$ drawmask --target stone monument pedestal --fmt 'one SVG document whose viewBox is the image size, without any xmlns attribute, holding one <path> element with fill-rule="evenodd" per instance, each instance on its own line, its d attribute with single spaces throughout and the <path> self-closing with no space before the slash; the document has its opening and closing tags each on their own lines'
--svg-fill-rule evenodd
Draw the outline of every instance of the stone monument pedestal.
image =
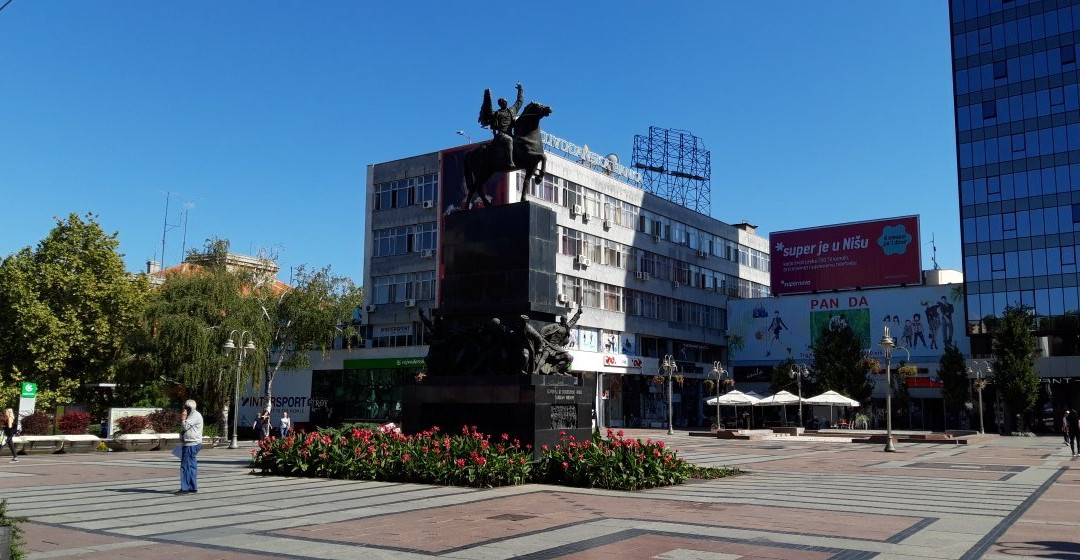
<svg viewBox="0 0 1080 560">
<path fill-rule="evenodd" d="M 421 384 L 404 388 L 403 427 L 408 433 L 416 433 L 437 426 L 445 433 L 459 433 L 464 425 L 475 426 L 481 433 L 491 434 L 493 443 L 504 433 L 534 447 L 534 456 L 538 456 L 542 445 L 555 446 L 561 431 L 581 442 L 592 437 L 594 396 L 596 389 L 588 378 L 558 375 L 488 375 L 484 376 L 428 376 Z"/>
</svg>

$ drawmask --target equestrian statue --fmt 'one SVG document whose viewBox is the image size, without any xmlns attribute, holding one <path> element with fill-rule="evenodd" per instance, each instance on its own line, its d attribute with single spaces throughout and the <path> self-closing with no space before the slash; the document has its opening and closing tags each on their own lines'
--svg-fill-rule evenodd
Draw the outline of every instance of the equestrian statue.
<svg viewBox="0 0 1080 560">
<path fill-rule="evenodd" d="M 490 89 L 485 90 L 478 121 L 483 127 L 490 128 L 493 134 L 493 140 L 470 151 L 465 155 L 464 170 L 467 193 L 463 208 L 470 208 L 477 197 L 486 208 L 493 201 L 483 190 L 484 185 L 495 173 L 522 170 L 526 172 L 520 200 L 524 202 L 530 179 L 540 184 L 545 173 L 546 161 L 540 134 L 540 120 L 552 113 L 551 107 L 532 101 L 518 114 L 524 99 L 522 85 L 518 82 L 516 103 L 511 107 L 505 98 L 497 99 L 498 109 L 493 110 Z"/>
</svg>

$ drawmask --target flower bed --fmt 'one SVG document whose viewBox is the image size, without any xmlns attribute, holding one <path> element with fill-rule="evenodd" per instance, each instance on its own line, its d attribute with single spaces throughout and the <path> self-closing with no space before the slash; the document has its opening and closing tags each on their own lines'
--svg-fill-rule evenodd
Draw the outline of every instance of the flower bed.
<svg viewBox="0 0 1080 560">
<path fill-rule="evenodd" d="M 324 429 L 316 432 L 298 433 L 281 438 L 273 437 L 261 440 L 258 450 L 253 451 L 252 467 L 271 474 L 420 483 L 478 487 L 491 487 L 528 482 L 531 468 L 529 448 L 509 439 L 505 434 L 494 442 L 487 436 L 467 427 L 458 435 L 450 436 L 443 433 L 436 427 L 413 436 L 406 436 L 396 430 L 344 429 Z"/>
<path fill-rule="evenodd" d="M 680 458 L 661 441 L 627 439 L 622 431 L 614 432 L 609 429 L 606 438 L 595 437 L 589 441 L 578 442 L 571 436 L 562 436 L 559 443 L 551 450 L 544 446 L 536 471 L 536 480 L 540 482 L 572 486 L 627 490 L 638 490 L 660 486 L 680 484 L 690 476 L 690 465 Z"/>
<path fill-rule="evenodd" d="M 531 447 L 510 439 L 506 434 L 493 438 L 466 427 L 457 435 L 442 434 L 437 427 L 413 436 L 403 435 L 395 429 L 365 429 L 352 427 L 266 438 L 253 453 L 251 467 L 267 474 L 422 483 L 479 487 L 490 487 L 533 482 L 625 490 L 634 490 L 681 483 L 688 478 L 716 478 L 739 473 L 736 469 L 707 469 L 687 464 L 661 442 L 633 440 L 608 430 L 608 437 L 579 442 L 565 435 L 554 448 L 543 448 L 539 461 L 531 461 Z"/>
</svg>

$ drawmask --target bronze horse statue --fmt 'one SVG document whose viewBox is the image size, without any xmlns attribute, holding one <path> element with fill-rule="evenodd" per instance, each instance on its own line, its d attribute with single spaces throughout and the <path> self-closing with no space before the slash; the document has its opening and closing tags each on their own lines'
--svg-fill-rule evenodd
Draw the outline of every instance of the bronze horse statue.
<svg viewBox="0 0 1080 560">
<path fill-rule="evenodd" d="M 546 158 L 541 140 L 539 121 L 552 113 L 551 107 L 535 102 L 530 102 L 516 119 L 513 128 L 513 163 L 512 167 L 498 152 L 490 141 L 466 154 L 464 160 L 464 171 L 467 194 L 461 209 L 470 208 L 477 197 L 485 208 L 493 201 L 483 191 L 484 184 L 497 172 L 507 172 L 522 169 L 526 171 L 520 200 L 524 202 L 530 179 L 540 184 L 544 176 L 546 165 Z"/>
</svg>

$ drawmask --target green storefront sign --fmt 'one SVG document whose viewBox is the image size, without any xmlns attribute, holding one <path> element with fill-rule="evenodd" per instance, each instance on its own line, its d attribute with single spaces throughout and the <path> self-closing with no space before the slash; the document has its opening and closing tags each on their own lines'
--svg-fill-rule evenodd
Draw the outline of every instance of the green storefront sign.
<svg viewBox="0 0 1080 560">
<path fill-rule="evenodd" d="M 20 398 L 36 398 L 38 388 L 36 383 L 30 382 L 22 382 L 20 390 L 21 391 Z"/>
<path fill-rule="evenodd" d="M 343 361 L 343 369 L 385 369 L 408 368 L 425 367 L 425 359 L 422 357 L 414 357 L 412 358 L 388 358 L 366 359 L 352 359 Z"/>
</svg>

